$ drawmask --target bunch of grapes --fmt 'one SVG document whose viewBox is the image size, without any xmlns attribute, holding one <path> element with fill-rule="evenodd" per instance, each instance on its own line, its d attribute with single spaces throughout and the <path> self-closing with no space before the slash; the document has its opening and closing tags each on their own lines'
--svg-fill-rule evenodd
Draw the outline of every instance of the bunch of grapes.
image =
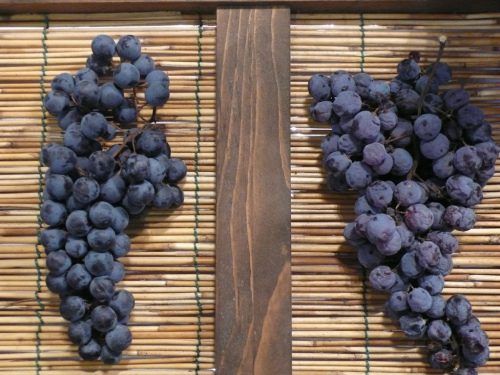
<svg viewBox="0 0 500 375">
<path fill-rule="evenodd" d="M 115 290 L 115 284 L 124 279 L 125 269 L 118 259 L 126 255 L 130 248 L 130 239 L 124 232 L 129 223 L 129 215 L 139 215 L 149 206 L 164 209 L 179 207 L 183 202 L 183 191 L 175 184 L 185 177 L 187 169 L 183 161 L 171 157 L 170 147 L 163 132 L 156 124 L 156 107 L 165 104 L 169 97 L 169 78 L 162 70 L 155 70 L 155 63 L 147 54 L 142 54 L 139 40 L 133 35 L 122 36 L 117 43 L 108 35 L 99 35 L 92 42 L 92 54 L 87 61 L 87 66 L 73 76 L 65 72 L 53 78 L 51 92 L 45 97 L 44 104 L 47 111 L 58 118 L 58 124 L 64 131 L 64 144 L 49 144 L 42 149 L 42 162 L 48 166 L 40 215 L 47 227 L 41 232 L 41 243 L 45 246 L 48 274 L 45 281 L 49 289 L 60 296 L 60 314 L 70 322 L 68 332 L 70 340 L 78 345 L 80 357 L 87 360 L 100 359 L 105 363 L 112 364 L 120 362 L 122 352 L 130 345 L 132 337 L 127 324 L 135 303 L 133 295 L 128 290 Z M 145 101 L 153 108 L 152 122 L 141 128 L 135 127 L 140 113 L 136 101 L 136 88 L 145 84 Z M 104 149 L 102 142 L 114 139 L 117 129 L 109 117 L 127 128 L 123 142 Z M 116 52 L 122 62 L 113 70 L 112 59 Z M 128 88 L 134 92 L 125 93 Z"/>
<path fill-rule="evenodd" d="M 344 237 L 356 249 L 359 263 L 369 271 L 369 282 L 374 289 L 388 293 L 389 297 L 385 306 L 386 314 L 398 322 L 401 329 L 408 337 L 428 340 L 429 363 L 434 368 L 452 371 L 458 375 L 477 374 L 476 368 L 485 364 L 489 356 L 489 342 L 467 299 L 462 295 L 454 295 L 446 301 L 441 295 L 445 276 L 452 271 L 452 254 L 458 250 L 458 242 L 451 230 L 468 231 L 475 223 L 474 206 L 482 200 L 482 188 L 493 175 L 499 149 L 491 137 L 491 126 L 486 122 L 482 110 L 469 102 L 469 94 L 461 88 L 440 92 L 439 87 L 452 79 L 450 66 L 438 60 L 423 71 L 419 65 L 419 54 L 415 52 L 398 64 L 396 78 L 389 82 L 375 80 L 367 73 L 350 74 L 340 70 L 329 76 L 315 74 L 309 79 L 308 90 L 315 101 L 309 110 L 314 120 L 331 124 L 332 132 L 322 141 L 323 159 L 329 189 L 338 192 L 354 189 L 360 193 L 354 207 L 357 218 L 344 228 Z"/>
</svg>

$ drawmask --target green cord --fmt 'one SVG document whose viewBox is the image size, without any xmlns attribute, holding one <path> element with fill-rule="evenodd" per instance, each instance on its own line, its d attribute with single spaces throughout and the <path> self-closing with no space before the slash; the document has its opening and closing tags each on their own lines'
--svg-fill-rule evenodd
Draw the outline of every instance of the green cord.
<svg viewBox="0 0 500 375">
<path fill-rule="evenodd" d="M 195 298 L 197 306 L 197 330 L 196 334 L 197 338 L 195 364 L 196 365 L 195 374 L 199 374 L 200 368 L 200 362 L 201 334 L 202 326 L 201 317 L 203 314 L 203 306 L 201 302 L 200 279 L 198 258 L 199 254 L 199 189 L 199 160 L 200 148 L 201 126 L 200 93 L 200 80 L 202 73 L 202 48 L 201 39 L 203 36 L 203 21 L 200 14 L 199 18 L 197 44 L 197 51 L 198 55 L 197 66 L 198 70 L 195 82 L 196 114 L 196 121 L 197 125 L 196 134 L 196 148 L 194 157 L 195 165 L 195 174 L 194 178 L 195 186 L 195 208 L 194 247 L 194 253 L 193 262 L 195 270 Z"/>
<path fill-rule="evenodd" d="M 40 212 L 41 204 L 43 197 L 43 192 L 42 185 L 43 181 L 42 164 L 42 149 L 46 141 L 47 121 L 47 114 L 43 102 L 46 94 L 45 85 L 45 81 L 47 61 L 47 33 L 49 26 L 49 18 L 45 14 L 44 21 L 44 25 L 42 33 L 43 63 L 41 66 L 40 81 L 39 79 L 40 89 L 40 94 L 42 118 L 41 123 L 42 127 L 41 138 L 41 146 L 39 156 L 39 163 L 37 168 L 38 174 L 38 195 L 39 201 L 38 206 L 38 212 Z M 35 257 L 34 261 L 36 270 L 36 284 L 35 297 L 38 307 L 35 312 L 38 322 L 36 334 L 36 354 L 35 363 L 37 375 L 41 374 L 41 367 L 40 363 L 41 357 L 41 334 L 44 323 L 43 317 L 41 312 L 45 310 L 45 306 L 40 297 L 42 275 L 40 267 L 41 251 L 40 253 L 42 221 L 39 213 L 37 219 L 38 228 L 37 229 L 37 243 L 35 246 Z"/>
</svg>

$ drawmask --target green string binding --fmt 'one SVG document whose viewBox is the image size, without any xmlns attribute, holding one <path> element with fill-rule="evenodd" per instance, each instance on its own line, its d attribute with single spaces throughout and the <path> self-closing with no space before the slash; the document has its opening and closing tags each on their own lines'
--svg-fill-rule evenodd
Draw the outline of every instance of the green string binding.
<svg viewBox="0 0 500 375">
<path fill-rule="evenodd" d="M 201 340 L 202 323 L 201 318 L 203 314 L 203 306 L 201 301 L 200 278 L 198 258 L 199 254 L 199 216 L 200 212 L 199 207 L 199 159 L 200 149 L 201 127 L 200 80 L 202 73 L 202 45 L 201 40 L 203 36 L 203 21 L 201 15 L 199 15 L 197 42 L 197 52 L 198 56 L 197 65 L 197 77 L 195 81 L 196 115 L 196 121 L 197 125 L 196 132 L 196 146 L 194 158 L 195 163 L 194 167 L 195 197 L 195 215 L 194 238 L 194 251 L 193 262 L 195 270 L 195 299 L 197 307 L 197 328 L 196 337 L 197 341 L 196 345 L 195 368 L 195 374 L 198 375 L 200 370 Z"/>
<path fill-rule="evenodd" d="M 41 66 L 40 79 L 39 78 L 41 107 L 42 116 L 41 121 L 42 130 L 41 135 L 41 143 L 39 157 L 39 161 L 37 169 L 38 173 L 38 211 L 40 212 L 43 195 L 42 182 L 43 184 L 42 161 L 42 149 L 46 141 L 47 123 L 47 114 L 43 102 L 46 94 L 45 83 L 47 60 L 47 34 L 49 27 L 49 18 L 45 14 L 41 40 L 43 52 L 43 62 Z M 36 349 L 35 366 L 37 375 L 41 374 L 41 367 L 40 363 L 41 357 L 41 334 L 44 323 L 42 312 L 46 308 L 40 297 L 42 276 L 40 267 L 41 255 L 40 249 L 41 243 L 41 237 L 42 221 L 39 213 L 37 214 L 37 242 L 35 246 L 35 257 L 34 261 L 36 272 L 36 284 L 35 297 L 38 307 L 35 312 L 38 322 L 35 340 Z"/>
</svg>

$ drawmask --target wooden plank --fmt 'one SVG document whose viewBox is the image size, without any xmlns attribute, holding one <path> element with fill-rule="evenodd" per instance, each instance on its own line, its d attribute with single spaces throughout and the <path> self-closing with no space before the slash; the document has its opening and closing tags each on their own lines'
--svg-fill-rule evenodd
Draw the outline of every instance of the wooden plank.
<svg viewBox="0 0 500 375">
<path fill-rule="evenodd" d="M 231 8 L 217 11 L 217 178 L 216 241 L 216 366 L 218 375 L 262 375 L 291 374 L 291 343 L 290 212 L 289 56 L 290 11 L 286 8 Z"/>
<path fill-rule="evenodd" d="M 124 12 L 157 11 L 164 11 L 168 10 L 205 13 L 214 11 L 220 6 L 240 5 L 253 6 L 261 4 L 286 6 L 291 8 L 293 12 L 338 12 L 342 13 L 361 12 L 392 13 L 402 12 L 407 13 L 460 13 L 483 12 L 498 12 L 498 0 L 407 0 L 403 1 L 399 0 L 276 0 L 272 1 L 248 0 L 118 0 L 62 0 L 58 1 L 32 0 L 0 0 L 0 13 L 10 14 L 15 13 L 40 13 L 51 12 L 55 13 Z"/>
</svg>

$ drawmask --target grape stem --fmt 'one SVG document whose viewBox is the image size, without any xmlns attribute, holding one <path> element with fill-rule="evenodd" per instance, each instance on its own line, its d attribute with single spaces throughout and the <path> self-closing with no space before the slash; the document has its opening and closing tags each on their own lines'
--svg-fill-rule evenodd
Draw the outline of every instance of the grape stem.
<svg viewBox="0 0 500 375">
<path fill-rule="evenodd" d="M 419 102 L 418 111 L 418 116 L 420 116 L 422 109 L 424 99 L 429 89 L 437 68 L 437 66 L 441 59 L 443 54 L 447 39 L 446 36 L 442 35 L 439 38 L 439 48 L 437 56 L 435 63 L 432 68 L 427 82 L 422 91 Z"/>
</svg>

